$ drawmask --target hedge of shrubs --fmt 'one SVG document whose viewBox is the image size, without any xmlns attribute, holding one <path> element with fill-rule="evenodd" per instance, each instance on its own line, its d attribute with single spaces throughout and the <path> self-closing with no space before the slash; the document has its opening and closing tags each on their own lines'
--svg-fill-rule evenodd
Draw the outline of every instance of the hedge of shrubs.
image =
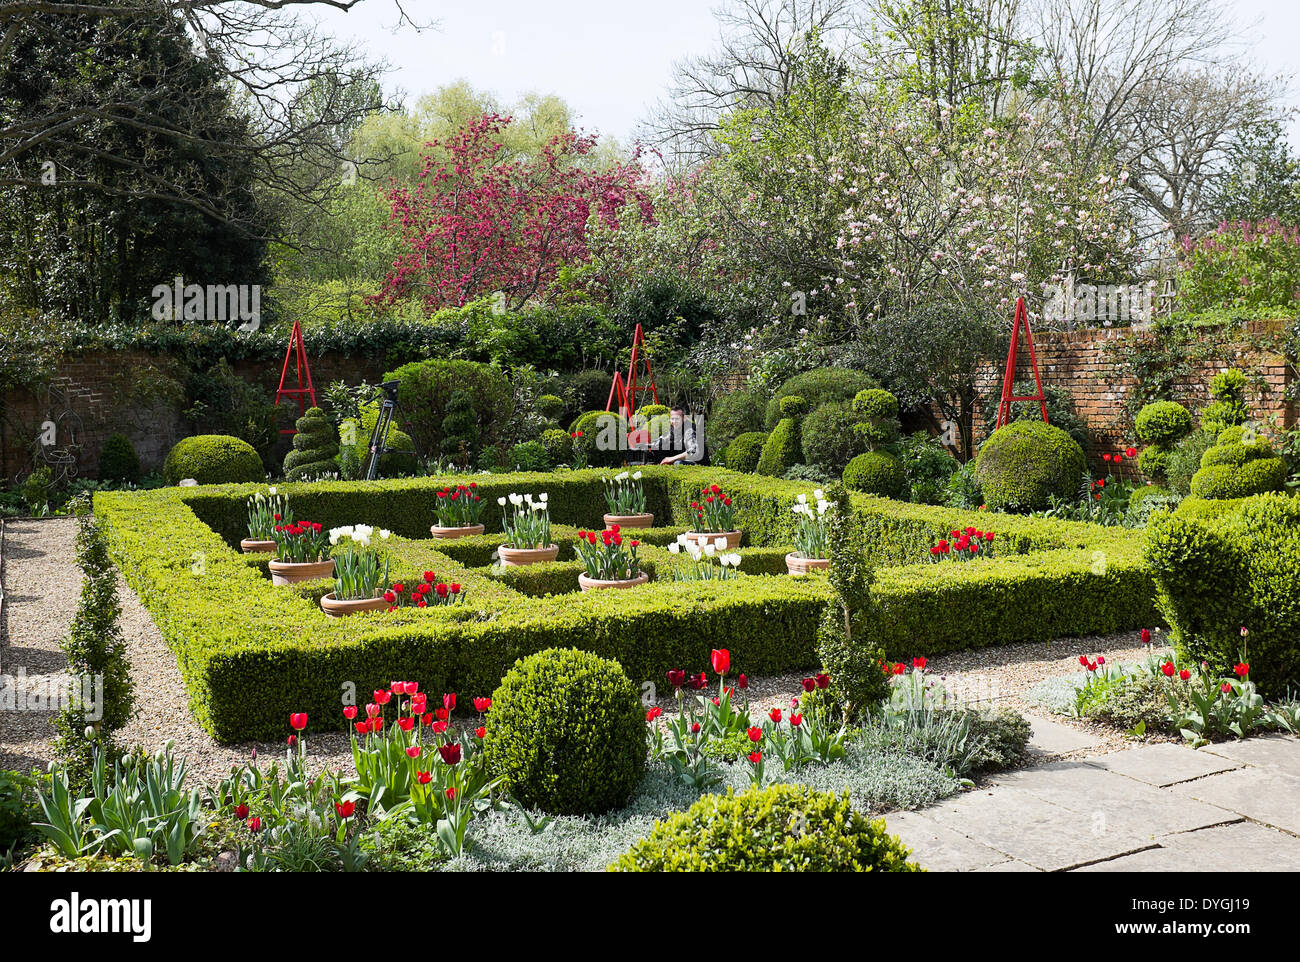
<svg viewBox="0 0 1300 962">
<path fill-rule="evenodd" d="M 1152 521 L 1146 554 L 1159 592 L 1159 609 L 1172 629 L 1172 638 L 1195 661 L 1208 661 L 1212 669 L 1226 675 L 1241 660 L 1250 665 L 1250 676 L 1264 695 L 1283 695 L 1300 680 L 1300 586 L 1296 583 L 1300 565 L 1300 499 L 1278 494 L 1267 494 L 1234 501 L 1188 500 L 1172 514 Z"/>
<path fill-rule="evenodd" d="M 659 679 L 667 669 L 702 662 L 722 638 L 750 674 L 779 673 L 816 667 L 815 635 L 831 593 L 822 580 L 744 576 L 727 583 L 653 583 L 633 591 L 531 598 L 490 577 L 484 569 L 494 548 L 491 537 L 442 544 L 427 540 L 437 479 L 410 479 L 363 483 L 283 484 L 297 516 L 332 526 L 362 522 L 391 528 L 395 576 L 430 570 L 466 585 L 467 603 L 455 607 L 358 616 L 340 622 L 323 615 L 311 594 L 273 588 L 259 563 L 236 552 L 253 486 L 95 494 L 96 512 L 103 518 L 114 558 L 177 656 L 198 722 L 222 742 L 278 736 L 287 710 L 306 711 L 323 725 L 335 724 L 341 682 L 376 686 L 394 677 L 420 677 L 431 690 L 492 689 L 518 657 L 548 648 L 576 646 L 619 662 L 632 680 Z M 900 657 L 1065 635 L 1099 634 L 1153 623 L 1154 588 L 1142 562 L 1140 534 L 1067 522 L 988 514 L 863 498 L 855 502 L 868 552 L 881 565 L 876 588 L 880 617 L 871 621 L 869 641 Z M 644 470 L 648 504 L 668 528 L 687 525 L 689 495 L 706 475 L 730 492 L 749 544 L 765 551 L 759 570 L 772 570 L 793 538 L 791 500 L 814 486 L 720 470 L 652 468 Z M 489 531 L 500 526 L 496 497 L 513 492 L 546 492 L 557 525 L 596 526 L 603 511 L 601 471 L 551 475 L 497 475 L 480 484 Z M 928 548 L 951 530 L 973 524 L 998 531 L 998 558 L 940 569 L 928 563 Z M 657 564 L 668 554 L 652 544 L 669 533 L 646 532 L 647 558 Z M 230 598 L 240 598 L 239 618 L 229 618 Z M 193 572 L 195 556 L 205 559 L 201 576 Z"/>
</svg>

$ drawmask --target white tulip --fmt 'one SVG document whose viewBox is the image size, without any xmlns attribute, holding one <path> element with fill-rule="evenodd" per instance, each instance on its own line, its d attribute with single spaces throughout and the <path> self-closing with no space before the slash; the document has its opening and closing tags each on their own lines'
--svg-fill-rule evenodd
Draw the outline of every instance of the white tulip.
<svg viewBox="0 0 1300 962">
<path fill-rule="evenodd" d="M 706 556 L 712 558 L 718 550 L 715 544 L 711 543 L 705 545 L 704 552 Z"/>
<path fill-rule="evenodd" d="M 619 482 L 628 480 L 630 476 L 628 471 L 624 471 L 615 476 L 615 481 Z"/>
<path fill-rule="evenodd" d="M 813 494 L 814 498 L 820 501 L 825 500 L 825 495 L 824 490 L 820 489 L 816 489 Z"/>
<path fill-rule="evenodd" d="M 712 543 L 717 550 L 723 550 L 728 547 L 727 538 L 718 538 Z"/>
<path fill-rule="evenodd" d="M 382 540 L 387 540 L 391 536 L 391 532 L 387 529 L 380 529 L 380 536 Z"/>
<path fill-rule="evenodd" d="M 520 494 L 512 493 L 509 497 L 511 504 L 517 507 L 522 506 L 524 499 Z"/>
<path fill-rule="evenodd" d="M 680 553 L 681 549 L 681 545 L 677 542 L 673 542 L 667 546 L 668 553 L 676 555 Z"/>
<path fill-rule="evenodd" d="M 642 476 L 642 471 L 638 471 L 632 475 L 634 480 L 641 480 Z"/>
<path fill-rule="evenodd" d="M 542 503 L 546 503 L 548 499 L 548 495 L 545 491 L 539 495 L 539 499 Z"/>
<path fill-rule="evenodd" d="M 807 500 L 807 496 L 801 492 L 797 497 L 797 502 L 801 505 L 806 504 Z"/>
<path fill-rule="evenodd" d="M 277 493 L 277 488 L 272 485 L 269 489 L 269 494 L 274 497 Z"/>
<path fill-rule="evenodd" d="M 503 496 L 498 498 L 498 502 L 499 506 L 505 506 L 506 502 L 506 498 Z"/>
</svg>

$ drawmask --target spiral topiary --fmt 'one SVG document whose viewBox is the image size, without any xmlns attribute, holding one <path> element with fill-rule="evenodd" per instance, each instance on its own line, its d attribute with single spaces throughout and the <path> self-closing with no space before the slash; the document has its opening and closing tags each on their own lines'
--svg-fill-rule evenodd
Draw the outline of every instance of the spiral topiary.
<svg viewBox="0 0 1300 962">
<path fill-rule="evenodd" d="M 897 499 L 902 498 L 907 490 L 907 484 L 903 466 L 897 458 L 883 451 L 869 451 L 852 459 L 844 470 L 842 479 L 845 486 L 856 491 Z"/>
<path fill-rule="evenodd" d="M 727 468 L 735 471 L 752 473 L 756 471 L 768 433 L 760 432 L 746 432 L 736 437 L 726 449 L 725 458 Z"/>
<path fill-rule="evenodd" d="M 868 872 L 921 872 L 921 867 L 908 859 L 911 851 L 887 831 L 884 819 L 873 820 L 853 809 L 848 792 L 840 796 L 795 784 L 775 784 L 765 788 L 752 787 L 738 795 L 730 788 L 726 795 L 705 795 L 687 810 L 657 823 L 649 836 L 636 843 L 609 868 L 613 871 L 638 872 Z"/>
<path fill-rule="evenodd" d="M 1082 447 L 1063 430 L 1043 422 L 1026 420 L 1011 423 L 995 431 L 982 445 L 976 459 L 975 475 L 990 510 L 1028 512 L 1048 508 L 1051 498 L 1072 499 L 1078 494 L 1086 467 L 1086 460 Z"/>
<path fill-rule="evenodd" d="M 266 471 L 255 449 L 245 441 L 236 437 L 223 435 L 196 435 L 182 440 L 173 447 L 164 461 L 163 474 L 168 484 L 174 485 L 185 479 L 193 479 L 200 484 L 245 483 L 265 480 Z"/>
<path fill-rule="evenodd" d="M 555 814 L 587 814 L 604 812 L 625 804 L 644 775 L 647 752 L 647 728 L 637 688 L 616 662 L 576 649 L 549 649 L 517 660 L 493 695 L 484 738 L 485 761 L 488 768 L 521 803 Z"/>
<path fill-rule="evenodd" d="M 297 433 L 293 438 L 293 448 L 285 457 L 283 467 L 286 479 L 290 481 L 308 479 L 337 469 L 336 459 L 339 449 L 335 437 L 335 428 L 319 407 L 311 407 L 296 422 Z"/>
</svg>

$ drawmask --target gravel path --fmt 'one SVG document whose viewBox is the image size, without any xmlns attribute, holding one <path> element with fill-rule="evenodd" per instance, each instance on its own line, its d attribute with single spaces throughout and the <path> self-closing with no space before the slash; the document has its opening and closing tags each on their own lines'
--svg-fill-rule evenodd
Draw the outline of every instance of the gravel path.
<svg viewBox="0 0 1300 962">
<path fill-rule="evenodd" d="M 58 642 L 72 620 L 81 580 L 74 553 L 75 519 L 16 522 L 6 529 L 7 647 L 0 647 L 0 671 L 30 688 L 60 677 L 65 665 Z M 170 738 L 188 759 L 194 777 L 204 780 L 225 776 L 232 766 L 248 759 L 254 747 L 264 760 L 286 751 L 284 742 L 219 745 L 195 724 L 188 710 L 186 691 L 175 659 L 133 591 L 119 578 L 123 632 L 127 641 L 138 714 L 119 735 L 121 741 L 155 750 Z M 1025 693 L 1045 677 L 1077 673 L 1079 655 L 1102 655 L 1116 663 L 1140 660 L 1144 654 L 1136 631 L 1107 637 L 1070 638 L 962 652 L 931 659 L 927 668 L 948 690 L 975 704 L 999 704 L 1044 715 L 1024 702 Z M 24 770 L 44 766 L 52 759 L 52 711 L 0 711 L 0 767 Z M 775 707 L 787 708 L 800 689 L 801 674 L 750 679 L 749 700 L 755 718 Z M 309 739 L 310 756 L 329 767 L 352 770 L 346 733 L 313 734 Z M 1103 743 L 1089 754 L 1125 746 L 1124 735 L 1096 724 L 1055 717 L 1051 720 L 1080 729 Z M 659 684 L 660 705 L 668 712 L 674 707 L 670 686 Z"/>
<path fill-rule="evenodd" d="M 52 722 L 55 712 L 44 708 L 51 688 L 60 689 L 67 683 L 66 662 L 59 643 L 72 619 L 81 585 L 81 574 L 75 563 L 76 520 L 62 518 L 5 522 L 5 631 L 0 637 L 0 687 L 7 688 L 16 700 L 16 710 L 9 710 L 8 701 L 0 711 L 0 768 L 28 771 L 34 768 L 44 769 L 51 756 Z"/>
</svg>

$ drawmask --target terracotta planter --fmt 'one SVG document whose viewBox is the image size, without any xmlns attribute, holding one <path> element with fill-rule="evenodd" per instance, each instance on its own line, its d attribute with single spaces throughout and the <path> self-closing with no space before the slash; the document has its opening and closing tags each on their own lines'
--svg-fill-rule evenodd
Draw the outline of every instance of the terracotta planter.
<svg viewBox="0 0 1300 962">
<path fill-rule="evenodd" d="M 804 558 L 794 551 L 785 556 L 788 574 L 793 575 L 802 575 L 817 571 L 824 571 L 828 569 L 830 564 L 830 559 L 820 559 Z"/>
<path fill-rule="evenodd" d="M 332 592 L 320 598 L 320 606 L 326 614 L 332 617 L 342 617 L 359 612 L 368 611 L 386 610 L 389 605 L 385 599 L 380 597 L 352 600 L 337 600 Z"/>
<path fill-rule="evenodd" d="M 324 561 L 300 563 L 289 563 L 273 560 L 269 562 L 273 585 L 285 585 L 331 577 L 334 571 L 334 560 L 331 558 Z"/>
<path fill-rule="evenodd" d="M 524 549 L 502 546 L 497 550 L 500 561 L 503 566 L 523 566 L 554 561 L 557 559 L 559 551 L 558 545 L 552 545 L 545 548 L 534 548 Z"/>
<path fill-rule="evenodd" d="M 701 544 L 715 543 L 719 539 L 725 539 L 727 550 L 734 550 L 740 547 L 742 536 L 742 531 L 737 530 L 726 532 L 686 532 L 685 537 L 689 540 L 695 541 Z"/>
<path fill-rule="evenodd" d="M 455 539 L 466 537 L 483 535 L 486 527 L 482 524 L 471 525 L 454 527 L 444 527 L 435 525 L 430 528 L 431 536 L 436 539 Z"/>
<path fill-rule="evenodd" d="M 606 514 L 602 517 L 606 528 L 616 524 L 621 528 L 636 529 L 653 528 L 654 515 L 650 513 L 633 515 L 622 515 Z"/>
<path fill-rule="evenodd" d="M 579 584 L 582 591 L 606 589 L 626 589 L 645 584 L 649 581 L 649 575 L 645 572 L 641 572 L 637 578 L 622 580 L 602 580 L 589 578 L 585 573 L 580 573 L 578 577 Z"/>
<path fill-rule="evenodd" d="M 257 540 L 244 538 L 241 542 L 241 550 L 245 553 L 274 552 L 276 549 L 276 543 L 272 540 Z"/>
</svg>

